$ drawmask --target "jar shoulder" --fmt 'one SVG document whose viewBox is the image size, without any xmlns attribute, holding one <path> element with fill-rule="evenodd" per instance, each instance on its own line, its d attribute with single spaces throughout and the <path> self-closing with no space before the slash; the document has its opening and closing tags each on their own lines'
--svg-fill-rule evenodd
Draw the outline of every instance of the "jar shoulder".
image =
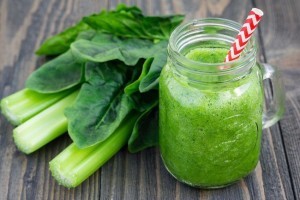
<svg viewBox="0 0 300 200">
<path fill-rule="evenodd" d="M 263 92 L 261 72 L 259 66 L 254 66 L 251 70 L 251 72 L 241 79 L 223 83 L 213 83 L 205 84 L 198 83 L 197 85 L 193 84 L 186 78 L 178 77 L 167 64 L 162 71 L 160 78 L 160 100 L 175 101 L 183 105 L 188 106 L 200 106 L 207 103 L 214 104 L 228 103 L 232 104 L 236 104 L 248 102 L 248 104 L 262 104 L 263 98 Z"/>
</svg>

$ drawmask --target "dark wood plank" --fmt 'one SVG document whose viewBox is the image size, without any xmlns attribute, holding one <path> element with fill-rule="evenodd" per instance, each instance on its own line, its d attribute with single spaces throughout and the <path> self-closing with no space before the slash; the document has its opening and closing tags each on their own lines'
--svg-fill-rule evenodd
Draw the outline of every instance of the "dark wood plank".
<svg viewBox="0 0 300 200">
<path fill-rule="evenodd" d="M 300 151 L 299 147 L 300 141 L 300 94 L 299 86 L 300 82 L 299 76 L 300 78 L 300 70 L 294 70 L 290 69 L 285 71 L 284 77 L 286 89 L 286 112 L 284 118 L 280 122 L 280 126 L 287 156 L 289 166 L 289 170 L 291 177 L 293 185 L 294 192 L 297 199 L 300 199 Z"/>
<path fill-rule="evenodd" d="M 282 68 L 299 68 L 300 58 L 300 42 L 299 38 L 300 22 L 299 11 L 300 5 L 300 1 L 294 0 L 277 0 L 271 3 L 264 1 L 255 0 L 257 7 L 261 8 L 265 13 L 262 21 L 260 26 L 262 33 L 263 43 L 267 60 L 269 63 L 274 64 Z"/>
<path fill-rule="evenodd" d="M 279 0 L 271 4 L 267 4 L 261 1 L 254 1 L 257 6 L 265 11 L 264 19 L 261 25 L 261 42 L 263 46 L 264 61 L 276 65 L 285 72 L 283 78 L 286 88 L 286 111 L 284 116 L 278 125 L 273 127 L 272 136 L 276 133 L 274 141 L 275 150 L 277 147 L 277 152 L 284 150 L 287 162 L 287 169 L 286 169 L 279 165 L 279 170 L 285 169 L 282 174 L 289 174 L 291 180 L 291 186 L 283 185 L 288 192 L 288 187 L 291 187 L 295 197 L 298 199 L 300 198 L 300 186 L 299 178 L 300 170 L 299 143 L 300 139 L 298 117 L 299 119 L 299 92 L 296 87 L 299 83 L 299 70 L 300 48 L 299 34 L 300 28 L 299 22 L 300 22 L 298 9 L 300 9 L 300 2 L 291 0 L 285 1 Z M 275 127 L 278 131 L 273 131 Z M 284 162 L 279 160 L 279 164 Z M 283 145 L 278 145 L 279 143 Z"/>
</svg>

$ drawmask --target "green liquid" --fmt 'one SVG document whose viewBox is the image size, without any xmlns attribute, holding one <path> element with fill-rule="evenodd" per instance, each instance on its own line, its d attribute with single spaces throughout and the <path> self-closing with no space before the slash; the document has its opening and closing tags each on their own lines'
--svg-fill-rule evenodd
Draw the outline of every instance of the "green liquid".
<svg viewBox="0 0 300 200">
<path fill-rule="evenodd" d="M 202 49 L 197 48 L 199 49 L 194 49 L 189 52 L 186 56 L 186 58 L 196 61 L 198 61 L 206 63 L 217 63 L 224 62 L 225 58 L 227 54 L 228 50 L 224 48 L 200 48 Z"/>
<path fill-rule="evenodd" d="M 167 65 L 162 71 L 160 79 L 160 91 L 159 118 L 160 128 L 159 139 L 161 155 L 165 165 L 169 172 L 176 178 L 181 181 L 193 186 L 207 188 L 221 187 L 234 182 L 249 174 L 255 167 L 258 161 L 259 157 L 262 126 L 262 110 L 263 94 L 261 84 L 261 76 L 260 71 L 257 66 L 253 67 L 248 75 L 238 80 L 233 81 L 223 84 L 211 83 L 206 87 L 202 87 L 200 82 L 198 87 L 192 86 L 186 81 L 175 76 L 172 69 Z M 228 50 L 223 48 L 198 48 L 187 53 L 186 57 L 197 61 L 208 62 L 223 62 Z"/>
</svg>

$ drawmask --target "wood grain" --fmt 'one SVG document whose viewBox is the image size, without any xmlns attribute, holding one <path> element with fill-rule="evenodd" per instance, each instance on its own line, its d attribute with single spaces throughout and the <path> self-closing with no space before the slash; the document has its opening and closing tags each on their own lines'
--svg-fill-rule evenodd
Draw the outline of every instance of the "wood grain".
<svg viewBox="0 0 300 200">
<path fill-rule="evenodd" d="M 300 151 L 299 146 L 300 142 L 299 115 L 297 116 L 299 108 L 299 90 L 296 89 L 300 82 L 299 75 L 299 70 L 292 70 L 288 68 L 299 69 L 300 47 L 300 42 L 299 37 L 300 25 L 299 13 L 296 9 L 300 7 L 300 1 L 285 1 L 279 0 L 271 4 L 265 4 L 265 2 L 260 1 L 256 1 L 255 5 L 265 11 L 264 19 L 262 22 L 260 32 L 262 48 L 262 52 L 264 56 L 263 62 L 266 62 L 277 65 L 281 69 L 285 69 L 283 80 L 286 87 L 286 113 L 281 121 L 271 129 L 274 145 L 276 152 L 281 154 L 284 153 L 287 165 L 287 167 L 282 167 L 286 165 L 281 159 L 278 163 L 282 174 L 281 177 L 286 179 L 288 173 L 291 180 L 290 184 L 286 181 L 283 182 L 283 186 L 287 190 L 292 189 L 293 194 L 297 199 L 300 198 L 299 176 L 300 172 Z M 290 194 L 290 191 L 285 194 Z"/>
<path fill-rule="evenodd" d="M 298 10 L 300 7 L 300 1 L 296 0 L 291 0 L 287 1 L 283 0 L 277 0 L 272 3 L 268 3 L 265 1 L 260 1 L 256 0 L 257 7 L 262 8 L 265 12 L 263 19 L 260 26 L 262 31 L 261 33 L 263 40 L 263 45 L 265 49 L 266 57 L 268 62 L 272 64 L 276 64 L 278 66 L 284 68 L 290 67 L 295 68 L 299 68 L 300 58 L 300 41 L 299 37 L 300 23 L 300 15 Z"/>
<path fill-rule="evenodd" d="M 300 74 L 300 70 L 294 70 L 288 69 L 290 70 L 285 70 L 284 78 L 286 87 L 286 112 L 284 118 L 280 122 L 280 126 L 287 158 L 289 168 L 289 172 L 291 176 L 295 197 L 296 196 L 300 199 L 300 150 L 299 146 L 300 142 L 300 93 L 299 88 L 300 80 L 299 78 Z"/>
<path fill-rule="evenodd" d="M 131 200 L 140 199 L 253 199 L 299 199 L 300 193 L 300 89 L 300 70 L 298 70 L 300 61 L 299 18 L 300 3 L 296 0 L 280 0 L 271 2 L 239 0 L 188 1 L 180 0 L 155 0 L 151 1 L 139 0 L 39 0 L 0 0 L 0 99 L 24 87 L 24 83 L 29 74 L 44 62 L 44 58 L 37 58 L 34 54 L 34 50 L 49 36 L 59 32 L 65 27 L 69 26 L 85 15 L 104 9 L 114 9 L 117 4 L 122 2 L 128 5 L 136 5 L 142 8 L 145 13 L 153 15 L 179 13 L 186 14 L 186 20 L 203 17 L 222 17 L 231 19 L 242 23 L 251 7 L 258 6 L 266 12 L 261 25 L 259 41 L 262 53 L 262 60 L 281 66 L 284 71 L 284 78 L 287 92 L 286 113 L 280 124 L 264 131 L 262 144 L 261 159 L 254 172 L 250 175 L 234 185 L 219 190 L 202 190 L 189 187 L 176 181 L 166 170 L 163 165 L 157 148 L 152 148 L 136 154 L 129 154 L 125 148 L 80 186 L 74 189 L 67 189 L 58 185 L 50 175 L 48 162 L 71 142 L 66 135 L 59 138 L 35 153 L 27 156 L 18 151 L 13 142 L 11 134 L 13 127 L 0 115 L 0 200 L 11 199 L 43 199 L 127 199 Z"/>
</svg>

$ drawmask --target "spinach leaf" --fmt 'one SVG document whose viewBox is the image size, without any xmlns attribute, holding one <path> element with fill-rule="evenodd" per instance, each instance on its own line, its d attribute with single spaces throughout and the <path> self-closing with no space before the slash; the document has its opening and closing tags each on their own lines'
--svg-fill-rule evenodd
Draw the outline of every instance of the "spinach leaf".
<svg viewBox="0 0 300 200">
<path fill-rule="evenodd" d="M 130 95 L 134 93 L 139 91 L 139 87 L 141 80 L 145 77 L 149 70 L 152 62 L 153 61 L 153 57 L 147 59 L 146 60 L 143 65 L 141 74 L 140 75 L 137 80 L 136 80 L 130 84 L 125 87 L 124 92 L 128 95 Z"/>
<path fill-rule="evenodd" d="M 76 40 L 84 39 L 85 40 L 91 40 L 96 37 L 97 33 L 97 31 L 93 30 L 86 30 L 88 31 L 84 31 L 80 32 L 76 38 Z"/>
<path fill-rule="evenodd" d="M 118 36 L 151 39 L 167 39 L 174 28 L 181 23 L 183 19 L 183 15 L 166 16 L 162 17 L 154 16 L 148 17 L 143 15 L 141 10 L 135 6 L 129 7 L 123 4 L 118 4 L 116 11 L 109 11 L 103 10 L 102 12 L 98 13 L 85 17 L 76 24 L 66 29 L 60 33 L 46 39 L 36 52 L 37 55 L 58 55 L 66 52 L 69 48 L 72 42 L 74 42 L 80 33 L 87 30 L 98 30 L 102 32 L 111 33 Z"/>
<path fill-rule="evenodd" d="M 107 138 L 113 133 L 127 115 L 134 107 L 134 102 L 123 92 L 124 88 L 127 83 L 126 70 L 117 66 L 113 62 L 97 63 L 88 62 L 86 66 L 86 81 L 83 85 L 74 104 L 65 110 L 65 114 L 68 120 L 68 127 L 69 135 L 79 148 L 83 148 L 91 146 L 105 140 Z"/>
<path fill-rule="evenodd" d="M 167 59 L 167 42 L 168 41 L 164 40 L 155 44 L 155 49 L 153 57 L 151 57 L 147 58 L 143 65 L 143 68 L 141 73 L 138 79 L 132 83 L 127 86 L 126 85 L 125 92 L 126 94 L 130 95 L 138 91 L 143 93 L 148 91 L 152 89 L 158 89 L 158 81 L 162 68 L 166 65 Z"/>
<path fill-rule="evenodd" d="M 158 112 L 157 108 L 158 100 L 156 100 L 148 109 L 143 112 L 136 122 L 129 140 L 128 141 L 128 149 L 131 153 L 135 153 L 149 147 L 154 146 L 158 144 Z"/>
<path fill-rule="evenodd" d="M 158 79 L 162 67 L 166 64 L 167 56 L 166 52 L 167 40 L 164 40 L 154 43 L 149 40 L 145 40 L 134 38 L 123 38 L 93 31 L 87 31 L 80 34 L 79 37 L 84 39 L 80 39 L 72 43 L 71 48 L 69 51 L 55 58 L 42 66 L 30 75 L 26 82 L 26 87 L 35 91 L 43 93 L 52 93 L 61 91 L 79 84 L 82 82 L 85 62 L 91 61 L 94 62 L 105 62 L 113 60 L 119 60 L 124 62 L 127 66 L 122 67 L 134 66 L 142 58 L 149 59 L 145 63 L 139 79 L 134 84 L 131 89 L 131 93 L 137 90 L 137 86 L 141 92 L 145 92 L 157 87 Z M 90 41 L 85 39 L 90 39 Z"/>
<path fill-rule="evenodd" d="M 67 52 L 44 64 L 37 70 L 32 73 L 28 78 L 26 82 L 26 87 L 35 91 L 42 93 L 52 93 L 62 91 L 66 89 L 70 88 L 82 82 L 83 78 L 84 63 L 75 58 L 71 52 L 72 51 L 67 51 Z"/>
<path fill-rule="evenodd" d="M 166 65 L 167 61 L 167 41 L 163 41 L 158 44 L 161 47 L 159 48 L 158 48 L 155 54 L 149 70 L 147 74 L 144 76 L 140 82 L 139 89 L 140 92 L 144 92 L 148 91 L 152 89 L 158 89 L 158 86 L 159 78 L 162 68 Z"/>
<path fill-rule="evenodd" d="M 183 15 L 165 16 L 160 17 L 156 16 L 144 16 L 141 11 L 141 10 L 136 7 L 132 7 L 128 8 L 122 4 L 118 6 L 117 11 L 112 11 L 110 12 L 104 11 L 99 14 L 97 14 L 82 18 L 84 22 L 94 29 L 120 36 L 125 37 L 139 38 L 150 39 L 166 39 L 169 37 L 172 30 L 183 21 Z"/>
<path fill-rule="evenodd" d="M 143 112 L 153 105 L 154 103 L 154 102 L 158 101 L 158 91 L 156 90 L 151 90 L 148 92 L 144 93 L 140 93 L 138 92 L 130 95 L 131 98 L 134 102 L 134 106 L 135 110 L 140 111 L 138 112 Z"/>
<path fill-rule="evenodd" d="M 76 24 L 66 29 L 60 33 L 46 39 L 36 52 L 37 55 L 58 55 L 63 53 L 67 51 L 69 48 L 72 42 L 79 37 L 80 33 L 87 30 L 92 30 L 92 28 L 82 20 L 81 20 Z M 117 11 L 110 11 L 115 13 L 126 12 L 130 12 L 138 14 L 141 14 L 141 10 L 136 7 L 127 7 L 123 4 L 121 4 L 117 7 Z M 101 16 L 105 13 L 107 13 L 108 12 L 104 10 L 97 14 L 92 15 L 94 16 Z"/>
<path fill-rule="evenodd" d="M 61 54 L 65 52 L 69 49 L 70 44 L 74 41 L 80 32 L 90 29 L 90 28 L 87 24 L 82 21 L 77 24 L 66 29 L 62 32 L 58 34 L 47 39 L 46 40 L 39 48 L 35 53 L 38 55 L 57 55 Z"/>
<path fill-rule="evenodd" d="M 79 58 L 87 61 L 100 62 L 105 62 L 110 60 L 114 60 L 116 59 L 122 61 L 127 65 L 135 65 L 140 58 L 146 58 L 151 56 L 155 53 L 156 49 L 154 44 L 149 40 L 135 39 L 137 38 L 127 39 L 121 39 L 117 37 L 111 36 L 109 39 L 103 40 L 100 43 L 94 40 L 90 41 L 84 40 L 79 40 L 71 44 L 71 50 L 74 55 Z"/>
<path fill-rule="evenodd" d="M 128 86 L 127 91 L 128 92 L 130 87 L 133 93 L 135 91 L 134 87 L 139 86 L 139 92 L 146 92 L 152 89 L 157 88 L 158 84 L 158 80 L 161 71 L 163 67 L 167 61 L 167 49 L 168 41 L 164 40 L 154 43 L 148 40 L 136 39 L 137 38 L 127 39 L 118 37 L 105 34 L 98 33 L 91 41 L 81 40 L 76 41 L 71 45 L 71 49 L 74 55 L 79 58 L 84 60 L 96 62 L 103 62 L 116 59 L 123 61 L 127 65 L 135 65 L 140 58 L 148 59 L 143 67 L 142 73 L 137 81 L 133 84 L 134 86 Z"/>
</svg>

